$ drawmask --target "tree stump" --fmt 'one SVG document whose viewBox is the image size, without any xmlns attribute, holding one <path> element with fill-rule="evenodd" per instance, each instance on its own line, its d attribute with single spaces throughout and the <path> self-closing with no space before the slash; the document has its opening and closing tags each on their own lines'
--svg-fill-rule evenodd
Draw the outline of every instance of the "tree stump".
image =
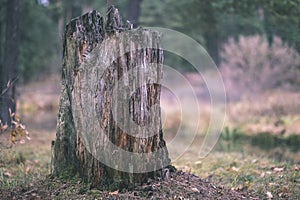
<svg viewBox="0 0 300 200">
<path fill-rule="evenodd" d="M 107 185 L 119 188 L 126 187 L 135 183 L 141 183 L 156 176 L 160 176 L 171 166 L 161 127 L 160 98 L 161 87 L 159 83 L 162 77 L 163 52 L 160 46 L 160 33 L 140 28 L 134 30 L 129 22 L 123 23 L 118 11 L 114 6 L 110 6 L 105 17 L 101 16 L 97 11 L 93 11 L 72 20 L 66 27 L 63 45 L 62 80 L 62 85 L 57 126 L 56 140 L 52 142 L 52 155 L 51 170 L 53 175 L 62 176 L 79 174 L 82 178 L 96 187 Z"/>
</svg>

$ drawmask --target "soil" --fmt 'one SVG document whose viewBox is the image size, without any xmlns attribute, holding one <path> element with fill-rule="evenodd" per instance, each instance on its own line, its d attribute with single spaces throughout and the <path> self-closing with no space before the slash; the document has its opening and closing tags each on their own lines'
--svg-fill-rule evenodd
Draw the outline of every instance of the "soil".
<svg viewBox="0 0 300 200">
<path fill-rule="evenodd" d="M 18 187 L 10 190 L 6 189 L 0 190 L 0 195 L 1 199 L 59 199 L 63 198 L 70 199 L 221 199 L 223 200 L 258 199 L 258 198 L 246 192 L 236 191 L 224 188 L 220 186 L 216 186 L 192 174 L 180 171 L 170 172 L 170 176 L 164 180 L 148 180 L 148 182 L 142 185 L 133 187 L 132 189 L 124 189 L 120 191 L 97 190 L 90 188 L 84 187 L 81 181 L 74 182 L 74 181 L 69 182 L 58 179 L 49 177 L 43 180 L 38 180 L 26 188 L 22 187 Z"/>
</svg>

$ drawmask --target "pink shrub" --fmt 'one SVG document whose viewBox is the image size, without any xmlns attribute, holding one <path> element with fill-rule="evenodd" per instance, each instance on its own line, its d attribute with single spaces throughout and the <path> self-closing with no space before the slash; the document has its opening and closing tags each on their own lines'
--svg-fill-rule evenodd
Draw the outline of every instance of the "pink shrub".
<svg viewBox="0 0 300 200">
<path fill-rule="evenodd" d="M 265 37 L 257 35 L 252 36 L 240 36 L 237 42 L 232 37 L 223 46 L 221 53 L 222 62 L 221 65 L 221 72 L 223 76 L 229 98 L 234 99 L 240 98 L 241 96 L 270 89 L 281 87 L 300 85 L 300 56 L 294 49 L 289 47 L 285 44 L 282 41 L 279 37 L 274 37 L 271 46 Z"/>
</svg>

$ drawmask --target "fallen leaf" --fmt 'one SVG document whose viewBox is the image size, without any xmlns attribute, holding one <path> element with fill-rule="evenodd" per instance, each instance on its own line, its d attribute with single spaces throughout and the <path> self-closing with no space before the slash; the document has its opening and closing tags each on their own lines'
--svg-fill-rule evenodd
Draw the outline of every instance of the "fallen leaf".
<svg viewBox="0 0 300 200">
<path fill-rule="evenodd" d="M 8 125 L 6 123 L 5 125 L 1 126 L 1 131 L 5 131 L 8 127 Z"/>
<path fill-rule="evenodd" d="M 29 167 L 28 165 L 26 168 L 26 173 L 28 173 L 31 169 L 30 165 Z"/>
<path fill-rule="evenodd" d="M 203 167 L 202 166 L 202 161 L 197 161 L 194 163 L 197 168 Z"/>
<path fill-rule="evenodd" d="M 4 172 L 4 175 L 8 177 L 12 177 L 12 174 L 9 172 Z"/>
<path fill-rule="evenodd" d="M 281 191 L 283 193 L 290 193 L 290 191 L 288 187 L 286 186 L 284 186 Z"/>
<path fill-rule="evenodd" d="M 109 192 L 110 195 L 117 195 L 118 194 L 118 190 L 117 190 L 113 192 Z"/>
<path fill-rule="evenodd" d="M 20 127 L 25 130 L 26 128 L 27 127 L 23 124 L 20 124 Z"/>
<path fill-rule="evenodd" d="M 190 173 L 191 171 L 191 167 L 187 166 L 185 166 L 180 169 L 184 172 Z"/>
<path fill-rule="evenodd" d="M 275 172 L 283 172 L 284 171 L 284 167 L 276 167 L 272 170 Z"/>
<path fill-rule="evenodd" d="M 16 137 L 11 135 L 10 140 L 13 144 L 15 144 L 16 138 Z"/>
<path fill-rule="evenodd" d="M 241 190 L 245 187 L 244 186 L 240 184 L 241 185 L 239 185 L 234 189 L 237 191 Z"/>
<path fill-rule="evenodd" d="M 237 168 L 233 166 L 234 167 L 229 168 L 228 171 L 238 172 L 239 170 L 239 168 Z"/>
<path fill-rule="evenodd" d="M 199 193 L 200 191 L 196 188 L 195 187 L 191 189 L 192 191 L 197 192 Z"/>
<path fill-rule="evenodd" d="M 272 199 L 273 198 L 273 194 L 272 196 L 271 192 L 267 191 L 266 194 L 268 199 Z"/>
<path fill-rule="evenodd" d="M 274 186 L 278 185 L 278 184 L 271 182 L 269 184 L 270 186 Z"/>
</svg>

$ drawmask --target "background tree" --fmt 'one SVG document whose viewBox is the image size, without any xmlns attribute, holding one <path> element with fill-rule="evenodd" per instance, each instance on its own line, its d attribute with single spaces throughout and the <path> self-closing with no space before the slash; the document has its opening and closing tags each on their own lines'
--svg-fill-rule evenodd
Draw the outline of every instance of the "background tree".
<svg viewBox="0 0 300 200">
<path fill-rule="evenodd" d="M 4 8 L 6 8 L 6 1 L 1 0 L 0 3 L 0 13 L 2 13 L 2 15 L 0 15 L 0 91 L 0 95 L 6 86 L 4 82 L 4 78 L 3 76 L 4 72 L 3 65 L 3 47 L 4 39 L 3 35 L 5 34 L 5 23 L 4 25 L 5 17 L 5 13 L 6 13 Z M 1 98 L 0 101 L 1 102 Z M 1 103 L 0 104 L 1 107 Z"/>
<path fill-rule="evenodd" d="M 132 23 L 134 27 L 137 27 L 139 22 L 140 12 L 140 8 L 142 0 L 128 0 L 127 7 L 128 7 L 127 10 L 127 19 Z"/>
<path fill-rule="evenodd" d="M 58 29 L 52 15 L 52 10 L 47 6 L 39 4 L 34 1 L 20 1 L 20 12 L 21 17 L 20 22 L 20 43 L 19 50 L 20 54 L 19 56 L 18 75 L 20 83 L 25 83 L 36 80 L 44 78 L 46 73 L 48 77 L 50 73 L 57 73 L 59 68 L 58 64 L 61 56 L 58 55 L 58 42 L 57 38 L 58 34 Z"/>
<path fill-rule="evenodd" d="M 11 117 L 9 112 L 9 108 L 13 114 L 16 110 L 16 87 L 15 83 L 18 77 L 17 77 L 19 50 L 19 38 L 20 32 L 19 34 L 20 6 L 20 0 L 11 0 L 6 2 L 6 24 L 5 45 L 3 63 L 1 66 L 1 83 L 0 90 L 2 94 L 0 101 L 1 119 L 2 123 L 5 124 L 11 125 Z"/>
<path fill-rule="evenodd" d="M 139 12 L 139 24 L 143 26 L 160 26 L 177 30 L 189 35 L 205 47 L 216 62 L 219 62 L 220 47 L 230 36 L 238 40 L 239 35 L 266 34 L 270 42 L 275 35 L 280 37 L 299 52 L 300 48 L 299 30 L 300 22 L 299 0 L 268 1 L 248 0 L 222 0 L 202 1 L 194 0 L 182 1 L 164 0 L 158 1 L 142 0 L 116 1 L 112 2 L 131 19 L 130 14 L 135 14 L 136 19 Z M 75 0 L 73 1 L 49 0 L 44 3 L 40 3 L 43 1 L 20 1 L 20 13 L 21 17 L 20 22 L 19 63 L 18 67 L 19 73 L 18 75 L 20 83 L 38 79 L 43 72 L 57 72 L 60 65 L 61 55 L 61 45 L 62 35 L 66 22 L 75 17 L 92 8 L 104 13 L 106 8 L 106 0 L 92 1 Z M 7 0 L 1 0 L 1 14 L 0 19 L 1 26 L 0 41 L 4 47 L 5 41 L 6 11 L 5 9 Z M 170 60 L 168 54 L 166 54 L 166 63 L 185 71 L 190 69 L 183 59 L 178 58 L 174 56 Z M 0 49 L 0 57 L 5 58 L 4 53 L 4 48 Z"/>
</svg>

